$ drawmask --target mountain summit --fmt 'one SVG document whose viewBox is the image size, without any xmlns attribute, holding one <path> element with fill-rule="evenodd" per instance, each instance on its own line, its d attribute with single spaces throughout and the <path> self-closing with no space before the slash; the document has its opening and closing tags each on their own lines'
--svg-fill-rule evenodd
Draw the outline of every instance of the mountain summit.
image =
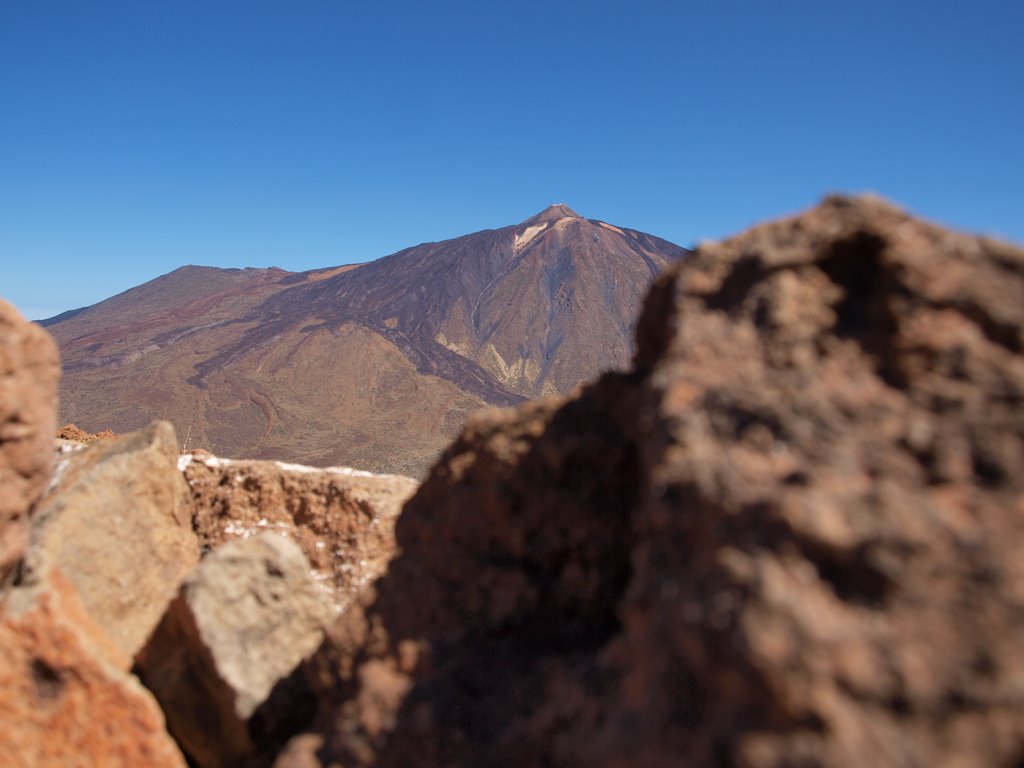
<svg viewBox="0 0 1024 768">
<path fill-rule="evenodd" d="M 161 417 L 172 421 L 180 435 L 221 455 L 287 459 L 312 464 L 345 464 L 375 470 L 420 474 L 472 410 L 487 405 L 510 406 L 534 395 L 560 395 L 604 369 L 626 367 L 632 354 L 632 322 L 652 277 L 686 250 L 651 235 L 584 218 L 559 203 L 520 224 L 413 247 L 369 263 L 295 273 L 274 269 L 183 268 L 81 311 L 53 319 L 48 327 L 60 344 L 65 369 L 62 387 L 62 418 L 90 428 L 128 431 Z"/>
<path fill-rule="evenodd" d="M 552 204 L 539 213 L 523 222 L 520 226 L 525 226 L 553 222 L 565 218 L 581 218 L 579 215 L 565 204 Z"/>
</svg>

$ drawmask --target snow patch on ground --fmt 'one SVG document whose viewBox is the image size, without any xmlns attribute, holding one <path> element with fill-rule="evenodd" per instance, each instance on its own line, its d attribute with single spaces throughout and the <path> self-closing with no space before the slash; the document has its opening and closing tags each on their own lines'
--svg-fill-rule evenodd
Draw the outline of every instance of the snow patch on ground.
<svg viewBox="0 0 1024 768">
<path fill-rule="evenodd" d="M 382 475 L 367 471 L 354 469 L 355 468 L 338 466 L 332 467 L 314 467 L 277 461 L 273 463 L 283 470 L 302 473 L 307 473 L 324 472 L 332 474 L 355 477 L 388 477 L 391 475 Z"/>
<path fill-rule="evenodd" d="M 325 473 L 350 477 L 402 478 L 405 476 L 389 474 L 379 474 L 344 466 L 316 467 L 279 461 L 271 461 L 275 466 L 284 471 L 296 473 Z M 184 454 L 178 457 L 177 467 L 182 472 L 194 461 L 200 461 L 209 468 L 222 468 L 241 463 L 248 460 L 234 460 L 221 458 L 214 456 L 204 456 L 200 457 L 189 454 Z M 243 479 L 245 475 L 238 475 L 235 480 Z"/>
</svg>

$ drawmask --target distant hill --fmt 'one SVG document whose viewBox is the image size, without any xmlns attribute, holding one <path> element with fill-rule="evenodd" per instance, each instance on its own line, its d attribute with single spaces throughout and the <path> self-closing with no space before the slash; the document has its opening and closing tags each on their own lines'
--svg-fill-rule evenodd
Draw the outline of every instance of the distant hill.
<svg viewBox="0 0 1024 768">
<path fill-rule="evenodd" d="M 294 273 L 278 269 L 227 269 L 187 266 L 97 304 L 43 321 L 60 345 L 64 368 L 60 418 L 94 430 L 130 431 L 160 417 L 173 421 L 181 439 L 223 455 L 281 459 L 319 465 L 344 464 L 375 470 L 420 475 L 472 410 L 488 405 L 509 406 L 531 396 L 561 394 L 604 369 L 627 367 L 632 349 L 632 323 L 652 277 L 687 251 L 655 236 L 581 217 L 564 205 L 554 205 L 520 224 L 413 247 L 370 263 Z"/>
</svg>

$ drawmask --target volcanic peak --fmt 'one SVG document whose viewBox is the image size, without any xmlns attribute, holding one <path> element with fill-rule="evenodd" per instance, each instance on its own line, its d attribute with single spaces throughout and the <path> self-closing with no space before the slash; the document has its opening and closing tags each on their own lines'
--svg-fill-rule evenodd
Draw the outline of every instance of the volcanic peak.
<svg viewBox="0 0 1024 768">
<path fill-rule="evenodd" d="M 553 222 L 565 218 L 583 218 L 565 204 L 552 204 L 536 215 L 522 222 L 520 226 L 533 225 Z"/>
</svg>

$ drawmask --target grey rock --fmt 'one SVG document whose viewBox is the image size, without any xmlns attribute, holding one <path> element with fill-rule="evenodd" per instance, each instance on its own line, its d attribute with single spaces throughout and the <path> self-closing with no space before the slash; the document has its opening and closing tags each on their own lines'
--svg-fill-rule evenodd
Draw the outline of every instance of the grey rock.
<svg viewBox="0 0 1024 768">
<path fill-rule="evenodd" d="M 177 468 L 177 443 L 173 429 L 168 422 L 155 422 L 145 429 L 60 455 L 49 492 L 37 505 L 22 575 L 24 582 L 44 581 L 57 565 L 78 591 L 89 615 L 101 626 L 128 657 L 134 656 L 155 628 L 186 575 L 194 568 L 199 556 L 198 541 L 192 529 L 192 504 L 188 489 Z"/>
<path fill-rule="evenodd" d="M 299 664 L 321 644 L 324 625 L 332 616 L 329 594 L 313 580 L 308 562 L 296 543 L 272 532 L 226 544 L 207 557 L 187 580 L 137 662 L 137 672 L 164 707 L 170 731 L 196 764 L 203 768 L 252 762 L 265 743 L 273 742 L 280 724 L 289 721 L 302 706 L 302 692 L 289 677 Z"/>
</svg>

